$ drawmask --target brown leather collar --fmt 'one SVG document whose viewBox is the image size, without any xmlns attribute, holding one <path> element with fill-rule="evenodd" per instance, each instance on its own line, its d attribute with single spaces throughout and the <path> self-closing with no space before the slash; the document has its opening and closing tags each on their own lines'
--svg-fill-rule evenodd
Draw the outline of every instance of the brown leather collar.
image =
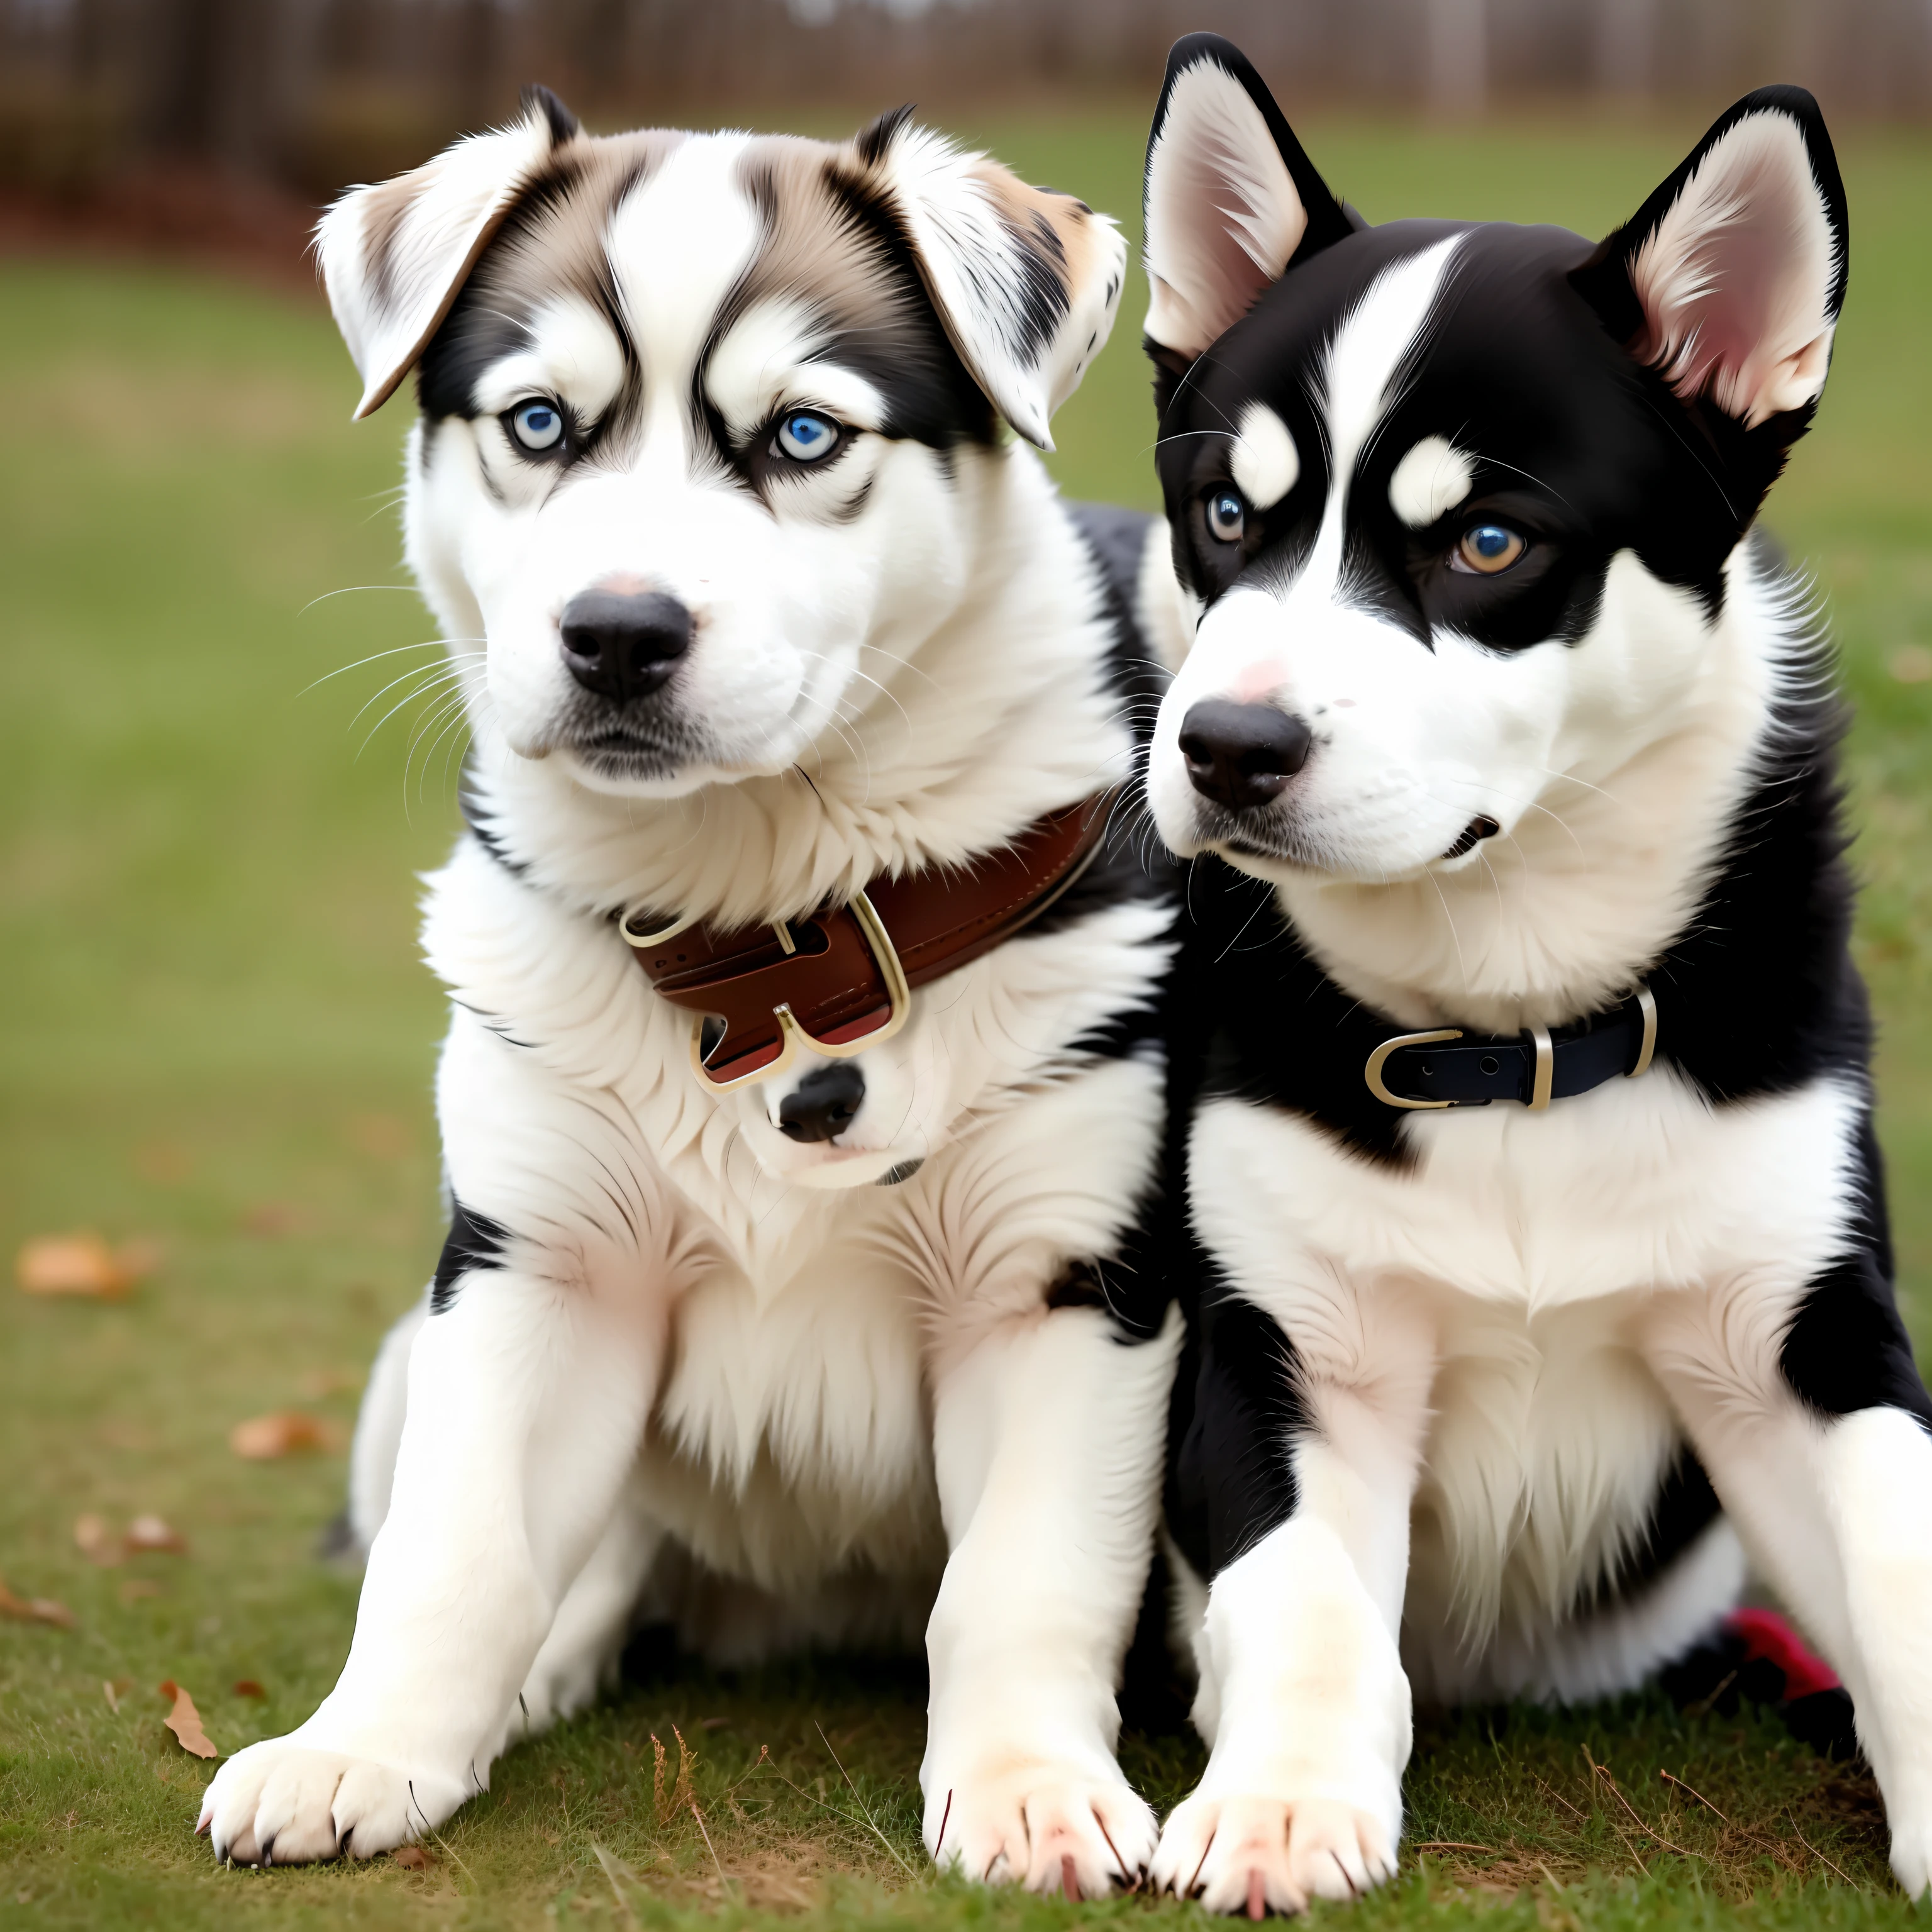
<svg viewBox="0 0 1932 1932">
<path fill-rule="evenodd" d="M 1040 818 L 1008 844 L 959 866 L 876 876 L 849 904 L 823 906 L 800 920 L 722 932 L 704 921 L 665 922 L 646 911 L 627 915 L 620 927 L 659 996 L 694 1014 L 692 1063 L 702 1082 L 717 1091 L 772 1076 L 788 1065 L 801 1043 L 832 1058 L 850 1058 L 892 1036 L 909 1017 L 911 992 L 974 960 L 1022 931 L 1074 882 L 1096 853 L 1120 791 L 1117 788 Z M 722 1018 L 725 1030 L 706 1054 L 699 1042 L 706 1018 Z"/>
</svg>

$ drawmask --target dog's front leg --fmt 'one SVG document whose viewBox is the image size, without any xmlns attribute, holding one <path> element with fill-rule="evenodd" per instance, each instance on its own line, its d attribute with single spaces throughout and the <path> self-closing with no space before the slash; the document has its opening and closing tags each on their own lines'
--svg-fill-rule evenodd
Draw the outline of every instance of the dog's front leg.
<svg viewBox="0 0 1932 1932">
<path fill-rule="evenodd" d="M 278 1864 L 380 1852 L 439 1826 L 466 1798 L 483 1789 L 559 1604 L 602 1534 L 641 1437 L 658 1350 L 656 1326 L 634 1292 L 546 1269 L 515 1243 L 503 1262 L 465 1275 L 453 1306 L 428 1318 L 411 1352 L 407 1408 L 390 1509 L 372 1547 L 351 1651 L 337 1687 L 308 1721 L 288 1736 L 250 1746 L 226 1762 L 207 1792 L 201 1820 L 219 1858 Z"/>
<path fill-rule="evenodd" d="M 1205 1332 L 1199 1388 L 1202 1424 L 1183 1447 L 1182 1478 L 1204 1504 L 1214 1571 L 1196 1649 L 1202 1672 L 1195 1718 L 1211 1750 L 1199 1786 L 1167 1820 L 1153 1873 L 1157 1884 L 1222 1912 L 1298 1912 L 1315 1896 L 1345 1900 L 1392 1876 L 1401 1822 L 1400 1780 L 1411 1745 L 1411 1696 L 1397 1646 L 1408 1566 L 1409 1515 L 1426 1419 L 1432 1356 L 1423 1324 L 1405 1323 L 1393 1310 L 1347 1311 L 1354 1346 L 1297 1354 L 1268 1316 L 1231 1301 Z"/>
<path fill-rule="evenodd" d="M 1156 1840 L 1153 1814 L 1126 1783 L 1115 1762 L 1118 1679 L 1150 1563 L 1168 1396 L 1179 1336 L 1177 1316 L 1155 1340 L 1132 1343 L 1100 1310 L 1068 1307 L 998 1328 L 936 1377 L 934 1437 L 938 1480 L 951 1552 L 928 1633 L 931 1690 L 928 1745 L 921 1772 L 926 1844 L 937 1860 L 975 1877 L 1095 1897 L 1144 1870 Z"/>
<path fill-rule="evenodd" d="M 1762 1318 L 1783 1298 L 1750 1286 L 1664 1301 L 1647 1328 L 1646 1353 L 1684 1418 L 1700 1457 L 1756 1567 L 1783 1597 L 1844 1679 L 1853 1700 L 1858 1738 L 1885 1799 L 1894 1876 L 1915 1898 L 1932 1887 L 1932 1411 L 1871 1255 L 1856 1254 L 1837 1264 L 1823 1288 L 1850 1306 L 1827 1306 L 1847 1340 L 1838 1348 L 1778 1345 L 1777 1324 Z M 1864 1287 L 1865 1319 L 1846 1285 Z M 1874 1271 L 1870 1282 L 1856 1283 L 1858 1270 Z"/>
</svg>

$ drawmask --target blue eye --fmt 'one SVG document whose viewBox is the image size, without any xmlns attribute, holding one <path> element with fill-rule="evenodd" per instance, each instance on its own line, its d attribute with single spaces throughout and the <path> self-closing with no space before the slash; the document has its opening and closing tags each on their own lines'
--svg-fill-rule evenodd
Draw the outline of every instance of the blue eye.
<svg viewBox="0 0 1932 1932">
<path fill-rule="evenodd" d="M 518 406 L 512 414 L 512 429 L 518 441 L 527 450 L 542 451 L 554 448 L 563 436 L 564 422 L 561 412 L 554 405 L 545 401 L 532 401 Z"/>
<path fill-rule="evenodd" d="M 1245 531 L 1245 502 L 1238 492 L 1224 488 L 1211 494 L 1207 500 L 1206 514 L 1209 530 L 1216 540 L 1226 543 L 1240 542 Z"/>
<path fill-rule="evenodd" d="M 1450 568 L 1466 573 L 1492 575 L 1506 570 L 1521 558 L 1528 547 L 1526 541 L 1519 533 L 1504 526 L 1486 523 L 1472 527 L 1465 533 L 1449 560 Z"/>
<path fill-rule="evenodd" d="M 827 418 L 814 412 L 798 411 L 782 418 L 775 441 L 782 453 L 797 461 L 811 463 L 823 459 L 837 445 L 838 427 Z"/>
</svg>

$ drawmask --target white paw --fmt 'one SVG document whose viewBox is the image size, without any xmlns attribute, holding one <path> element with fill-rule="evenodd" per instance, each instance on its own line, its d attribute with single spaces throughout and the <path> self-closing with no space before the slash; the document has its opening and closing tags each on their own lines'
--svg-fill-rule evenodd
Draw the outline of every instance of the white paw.
<svg viewBox="0 0 1932 1932">
<path fill-rule="evenodd" d="M 209 1834 L 217 1859 L 248 1865 L 289 1864 L 332 1859 L 341 1855 L 367 1858 L 396 1847 L 440 1825 L 469 1795 L 457 1780 L 410 1774 L 366 1760 L 306 1747 L 282 1738 L 252 1744 L 225 1762 L 207 1790 L 196 1830 Z"/>
<path fill-rule="evenodd" d="M 1155 1888 L 1199 1900 L 1208 1910 L 1261 1918 L 1265 1912 L 1299 1913 L 1314 1897 L 1345 1901 L 1394 1876 L 1397 1831 L 1372 1813 L 1336 1798 L 1312 1797 L 1288 1802 L 1254 1796 L 1195 1796 L 1178 1806 L 1163 1828 L 1151 1871 Z"/>
<path fill-rule="evenodd" d="M 1122 1779 L 1099 1780 L 1083 1771 L 1033 1761 L 968 1778 L 934 1791 L 927 1804 L 926 1840 L 937 1862 L 984 1882 L 1019 1882 L 1029 1890 L 1087 1898 L 1104 1897 L 1114 1885 L 1132 1886 L 1146 1870 L 1159 1834 L 1152 1811 Z"/>
<path fill-rule="evenodd" d="M 1889 1861 L 1897 1882 L 1915 1900 L 1923 1897 L 1932 1886 L 1932 1825 L 1897 1822 L 1893 1826 Z"/>
</svg>

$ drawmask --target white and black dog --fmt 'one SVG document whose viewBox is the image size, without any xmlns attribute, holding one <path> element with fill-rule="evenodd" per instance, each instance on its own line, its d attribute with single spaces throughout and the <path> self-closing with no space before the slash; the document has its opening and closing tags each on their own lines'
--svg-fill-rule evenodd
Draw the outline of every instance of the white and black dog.
<svg viewBox="0 0 1932 1932">
<path fill-rule="evenodd" d="M 1832 754 L 1838 720 L 1806 597 L 1751 526 L 1821 393 L 1846 278 L 1846 207 L 1831 145 L 1808 94 L 1768 88 L 1729 110 L 1630 222 L 1599 247 L 1559 229 L 1412 220 L 1370 228 L 1330 196 L 1253 69 L 1225 41 L 1198 36 L 1175 48 L 1154 126 L 1144 189 L 1162 481 L 1193 633 L 1159 716 L 1148 782 L 1162 836 L 1195 868 L 1174 1049 L 1199 1096 L 1180 1132 L 1188 1178 L 1190 1340 L 1171 1430 L 1168 1505 L 1210 1763 L 1164 1828 L 1154 1875 L 1217 1908 L 1253 1913 L 1359 1892 L 1393 1869 L 1414 1694 L 1430 1700 L 1595 1697 L 1631 1685 L 1709 1631 L 1738 1595 L 1748 1552 L 1842 1674 L 1891 1818 L 1894 1870 L 1915 1894 L 1932 1878 L 1932 1415 L 1896 1310 Z"/>
<path fill-rule="evenodd" d="M 319 234 L 329 298 L 375 408 L 415 368 L 422 411 L 407 453 L 406 554 L 446 634 L 473 732 L 465 836 L 428 891 L 426 949 L 453 1002 L 437 1088 L 453 1226 L 430 1297 L 385 1347 L 358 1431 L 351 1515 L 370 1556 L 352 1647 L 338 1687 L 304 1724 L 224 1764 L 202 1814 L 218 1856 L 266 1864 L 374 1853 L 436 1826 L 486 1783 L 493 1758 L 593 1696 L 640 1613 L 668 1618 L 722 1661 L 802 1644 L 926 1634 L 932 1674 L 926 1839 L 970 1874 L 1096 1894 L 1151 1858 L 1154 1823 L 1115 1766 L 1116 1682 L 1151 1556 L 1179 1316 L 1120 1260 L 1160 1160 L 1163 1075 L 1156 1004 L 1172 947 L 1163 887 L 1106 849 L 1023 933 L 890 1004 L 890 1024 L 804 1030 L 788 1002 L 748 1060 L 640 973 L 751 932 L 776 975 L 854 931 L 838 909 L 920 888 L 928 913 L 1040 824 L 1115 787 L 1130 773 L 1130 610 L 1152 520 L 1101 512 L 1078 525 L 1004 421 L 1034 443 L 1106 337 L 1120 290 L 1125 248 L 1109 222 L 892 115 L 849 143 L 656 132 L 593 140 L 541 92 L 520 122 L 336 206 Z"/>
</svg>

